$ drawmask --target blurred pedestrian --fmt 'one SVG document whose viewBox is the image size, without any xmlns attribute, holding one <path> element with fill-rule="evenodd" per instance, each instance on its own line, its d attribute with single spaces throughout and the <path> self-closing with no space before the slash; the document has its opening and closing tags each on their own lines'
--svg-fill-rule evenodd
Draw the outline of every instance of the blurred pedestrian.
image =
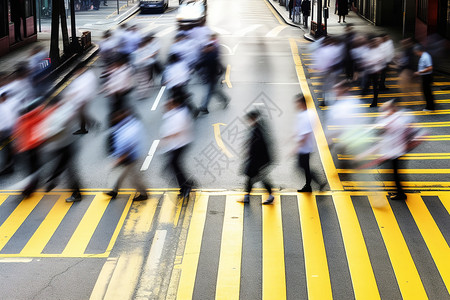
<svg viewBox="0 0 450 300">
<path fill-rule="evenodd" d="M 354 76 L 354 67 L 355 63 L 352 55 L 351 54 L 351 50 L 353 46 L 356 34 L 353 29 L 353 24 L 346 24 L 344 38 L 345 49 L 344 52 L 344 59 L 343 61 L 347 80 L 352 81 Z"/>
<path fill-rule="evenodd" d="M 301 3 L 301 9 L 303 17 L 303 23 L 306 28 L 308 28 L 308 19 L 310 15 L 311 7 L 311 1 L 309 0 L 303 0 Z"/>
<path fill-rule="evenodd" d="M 433 75 L 432 77 L 433 69 L 433 65 L 431 56 L 429 55 L 421 45 L 416 45 L 413 50 L 415 54 L 419 57 L 418 67 L 418 71 L 413 74 L 416 76 L 420 76 L 422 80 L 422 89 L 426 102 L 426 106 L 424 111 L 432 111 L 435 109 L 433 92 L 432 91 Z"/>
<path fill-rule="evenodd" d="M 254 110 L 247 113 L 246 118 L 250 126 L 250 131 L 248 139 L 245 144 L 247 154 L 244 169 L 244 173 L 247 177 L 245 192 L 246 194 L 240 202 L 248 203 L 250 198 L 250 193 L 254 184 L 261 181 L 269 194 L 269 197 L 262 204 L 270 204 L 274 201 L 274 197 L 272 194 L 272 185 L 268 178 L 268 173 L 270 169 L 270 166 L 273 161 L 272 154 L 269 148 L 270 142 L 267 130 L 263 123 L 261 114 L 258 110 Z"/>
<path fill-rule="evenodd" d="M 411 95 L 417 90 L 419 93 L 420 89 L 417 84 L 415 84 L 413 79 L 416 68 L 415 59 L 415 55 L 413 50 L 414 44 L 413 40 L 410 38 L 401 40 L 401 52 L 397 60 L 397 64 L 399 73 L 399 84 L 402 92 L 408 95 Z"/>
<path fill-rule="evenodd" d="M 133 65 L 136 71 L 138 85 L 137 86 L 138 91 L 140 95 L 139 96 L 140 100 L 146 98 L 147 88 L 153 84 L 153 80 L 155 75 L 161 73 L 161 67 L 157 59 L 159 53 L 160 47 L 158 42 L 152 34 L 148 36 L 144 37 L 138 49 L 133 54 Z"/>
<path fill-rule="evenodd" d="M 388 71 L 389 67 L 389 66 L 393 61 L 395 53 L 395 50 L 394 45 L 392 40 L 388 34 L 383 34 L 380 36 L 381 42 L 379 46 L 380 50 L 383 54 L 384 58 L 384 67 L 381 72 L 380 75 L 380 79 L 379 88 L 381 91 L 385 91 L 389 89 L 385 86 L 386 75 Z"/>
<path fill-rule="evenodd" d="M 342 22 L 341 21 L 341 16 L 343 20 L 343 23 L 346 23 L 345 18 L 346 15 L 348 15 L 349 8 L 348 5 L 348 0 L 336 0 L 338 14 L 339 18 L 338 23 Z"/>
<path fill-rule="evenodd" d="M 161 143 L 163 151 L 169 159 L 169 167 L 176 179 L 180 190 L 179 197 L 188 198 L 194 184 L 193 180 L 190 179 L 183 167 L 184 163 L 184 156 L 189 146 L 193 140 L 193 125 L 192 118 L 187 107 L 183 105 L 184 99 L 178 95 L 170 99 L 166 104 L 166 112 L 163 116 L 163 122 L 161 126 Z"/>
<path fill-rule="evenodd" d="M 144 184 L 141 179 L 142 177 L 137 168 L 137 163 L 143 152 L 143 147 L 142 140 L 145 135 L 144 128 L 142 122 L 133 115 L 129 109 L 122 109 L 114 113 L 114 125 L 111 129 L 113 156 L 116 160 L 114 166 L 122 168 L 122 172 L 119 176 L 112 190 L 106 193 L 108 195 L 113 199 L 117 197 L 119 189 L 125 179 L 130 178 L 132 185 L 136 188 L 137 193 L 133 199 L 135 201 L 146 200 L 148 197 Z"/>
<path fill-rule="evenodd" d="M 68 86 L 64 92 L 64 98 L 68 99 L 74 103 L 73 107 L 78 118 L 79 122 L 79 129 L 72 133 L 76 135 L 84 134 L 88 134 L 88 128 L 92 128 L 97 126 L 98 122 L 87 113 L 89 103 L 94 100 L 98 92 L 98 80 L 96 75 L 93 70 L 88 70 L 85 68 L 79 68 L 75 73 L 76 79 Z"/>
<path fill-rule="evenodd" d="M 8 92 L 1 89 L 1 82 L 0 84 L 0 144 L 0 148 L 4 154 L 3 165 L 0 170 L 0 175 L 6 175 L 12 173 L 14 170 L 14 165 L 15 159 L 14 151 L 12 143 L 12 137 L 13 129 L 16 123 L 17 117 L 18 117 L 14 102 L 8 98 Z"/>
<path fill-rule="evenodd" d="M 229 103 L 229 99 L 227 95 L 223 92 L 220 79 L 222 74 L 224 73 L 224 68 L 220 60 L 219 54 L 217 48 L 211 40 L 203 49 L 201 59 L 195 68 L 201 72 L 203 79 L 207 86 L 207 93 L 199 109 L 200 113 L 209 114 L 208 107 L 209 103 L 213 95 L 217 95 L 220 99 L 223 104 L 223 107 L 226 108 Z"/>
<path fill-rule="evenodd" d="M 289 12 L 289 19 L 292 19 L 293 18 L 294 4 L 296 0 L 289 0 L 288 4 Z"/>
<path fill-rule="evenodd" d="M 9 1 L 10 3 L 10 12 L 11 20 L 14 24 L 14 32 L 15 42 L 18 42 L 23 41 L 21 33 L 21 25 L 24 25 L 22 26 L 23 32 L 23 38 L 27 37 L 27 24 L 26 20 L 25 1 L 23 0 L 15 0 L 13 1 Z"/>
<path fill-rule="evenodd" d="M 370 85 L 372 83 L 373 91 L 373 100 L 369 107 L 377 107 L 378 103 L 379 83 L 381 71 L 385 68 L 385 58 L 379 48 L 380 42 L 380 38 L 375 37 L 370 40 L 369 45 L 369 51 L 366 52 L 364 60 L 365 76 L 363 79 L 364 82 L 363 85 L 362 95 L 367 95 Z"/>
<path fill-rule="evenodd" d="M 298 111 L 296 118 L 296 126 L 295 130 L 296 146 L 294 150 L 298 159 L 298 167 L 303 171 L 305 178 L 305 185 L 297 192 L 312 192 L 311 182 L 314 180 L 319 186 L 320 191 L 328 184 L 325 181 L 321 182 L 318 177 L 310 168 L 310 155 L 313 151 L 314 145 L 314 139 L 313 130 L 311 122 L 310 113 L 307 109 L 305 97 L 302 94 L 296 95 L 295 104 Z"/>
</svg>

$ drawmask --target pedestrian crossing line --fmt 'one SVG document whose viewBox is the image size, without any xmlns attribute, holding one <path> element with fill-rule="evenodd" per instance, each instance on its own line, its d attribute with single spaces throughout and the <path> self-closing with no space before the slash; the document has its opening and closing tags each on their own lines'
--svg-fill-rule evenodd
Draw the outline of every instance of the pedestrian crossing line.
<svg viewBox="0 0 450 300">
<path fill-rule="evenodd" d="M 354 174 L 393 174 L 393 169 L 337 169 L 338 174 L 339 173 Z M 397 171 L 401 174 L 450 174 L 450 169 L 400 169 Z"/>
<path fill-rule="evenodd" d="M 262 250 L 263 258 L 263 282 L 262 299 L 277 299 L 281 300 L 286 299 L 285 261 L 284 257 L 283 230 L 282 222 L 280 196 L 276 194 L 273 205 L 266 205 L 262 207 L 263 224 L 263 246 Z"/>
<path fill-rule="evenodd" d="M 20 253 L 20 255 L 25 257 L 37 255 L 42 252 L 64 218 L 71 207 L 73 203 L 68 203 L 64 200 L 72 194 L 70 193 L 63 193 L 61 195 L 43 221 L 30 239 Z"/>
<path fill-rule="evenodd" d="M 338 217 L 344 243 L 348 263 L 352 280 L 355 299 L 381 299 L 371 263 L 367 249 L 358 219 L 350 197 L 349 195 L 341 194 L 337 194 L 333 196 L 333 201 Z"/>
<path fill-rule="evenodd" d="M 91 204 L 86 212 L 83 217 L 65 248 L 62 253 L 62 255 L 68 257 L 73 256 L 77 256 L 81 253 L 84 253 L 92 236 L 106 209 L 110 201 L 110 197 L 106 195 L 100 194 L 96 194 Z M 130 197 L 128 201 L 131 201 L 131 194 Z M 94 227 L 93 224 L 97 224 Z"/>
<path fill-rule="evenodd" d="M 406 203 L 423 237 L 443 280 L 448 292 L 450 292 L 450 249 L 446 241 L 420 195 L 410 195 L 406 201 Z"/>
<path fill-rule="evenodd" d="M 222 234 L 221 245 L 216 288 L 216 299 L 218 300 L 239 299 L 241 270 L 241 256 L 243 241 L 243 220 L 244 206 L 236 201 L 243 196 L 237 196 L 228 196 L 226 200 L 225 210 Z"/>
<path fill-rule="evenodd" d="M 192 299 L 198 264 L 200 253 L 203 234 L 203 230 L 206 218 L 208 199 L 208 194 L 204 193 L 201 193 L 195 202 L 192 217 L 186 242 L 185 249 L 181 266 L 181 273 L 178 288 L 177 299 L 183 300 Z"/>
<path fill-rule="evenodd" d="M 130 206 L 132 205 L 132 209 L 125 209 L 125 211 L 129 212 L 125 217 L 127 216 L 127 220 L 123 228 L 123 234 L 126 236 L 133 236 L 137 234 L 143 234 L 149 232 L 151 228 L 157 207 L 159 202 L 157 197 L 161 195 L 160 193 L 152 193 L 147 201 L 143 201 L 135 202 L 130 201 L 126 204 Z"/>
<path fill-rule="evenodd" d="M 446 109 L 446 110 L 423 111 L 405 111 L 404 114 L 407 115 L 421 116 L 434 115 L 446 115 L 450 114 L 450 109 Z M 356 113 L 352 115 L 352 117 L 365 118 L 376 118 L 382 115 L 380 112 L 375 112 L 371 113 Z"/>
<path fill-rule="evenodd" d="M 407 153 L 405 154 L 398 159 L 402 160 L 435 160 L 446 159 L 450 159 L 450 153 Z M 349 155 L 337 154 L 338 160 L 355 160 L 355 156 L 353 155 Z M 369 159 L 376 159 L 381 157 L 381 155 L 373 155 L 369 157 L 367 158 Z"/>
<path fill-rule="evenodd" d="M 422 122 L 410 123 L 409 126 L 415 128 L 423 128 L 428 127 L 433 128 L 438 127 L 450 127 L 450 122 L 444 122 Z M 340 130 L 344 129 L 349 128 L 349 126 L 341 125 L 328 125 L 327 128 L 329 130 Z M 361 126 L 366 127 L 368 128 L 373 127 L 373 124 L 366 124 Z"/>
<path fill-rule="evenodd" d="M 308 291 L 308 299 L 332 299 L 332 292 L 326 253 L 317 205 L 315 200 L 311 194 L 297 195 L 302 232 L 306 275 Z"/>
<path fill-rule="evenodd" d="M 387 250 L 403 299 L 428 299 L 424 287 L 405 240 L 400 229 L 390 205 L 385 197 L 383 198 L 384 206 L 375 205 L 374 202 L 380 200 L 374 200 L 374 196 L 368 196 L 376 220 Z"/>
<path fill-rule="evenodd" d="M 11 238 L 34 209 L 37 205 L 44 195 L 43 193 L 34 193 L 32 196 L 24 201 L 21 201 L 17 207 L 5 221 L 0 228 L 0 252 Z"/>
<path fill-rule="evenodd" d="M 450 182 L 446 182 L 412 181 L 405 181 L 401 182 L 402 186 L 406 189 L 416 189 L 419 187 L 422 189 L 446 189 L 450 188 Z M 395 181 L 341 181 L 345 188 L 354 188 L 371 187 L 388 188 L 395 187 Z"/>
<path fill-rule="evenodd" d="M 7 198 L 8 198 L 9 194 L 0 194 L 0 207 L 4 202 Z"/>
</svg>

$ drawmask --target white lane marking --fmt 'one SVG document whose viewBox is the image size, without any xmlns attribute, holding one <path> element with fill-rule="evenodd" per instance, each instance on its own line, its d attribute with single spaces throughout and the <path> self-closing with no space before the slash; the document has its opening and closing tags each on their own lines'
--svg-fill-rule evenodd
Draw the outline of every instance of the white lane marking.
<svg viewBox="0 0 450 300">
<path fill-rule="evenodd" d="M 159 32 L 154 36 L 158 37 L 162 37 L 176 30 L 176 27 L 175 26 L 171 26 Z"/>
<path fill-rule="evenodd" d="M 150 164 L 154 155 L 159 144 L 160 140 L 154 140 L 151 146 L 147 156 L 140 170 L 140 171 L 144 171 L 148 170 Z"/>
<path fill-rule="evenodd" d="M 288 27 L 285 25 L 281 25 L 279 26 L 278 26 L 274 28 L 266 34 L 266 37 L 276 37 L 280 32 L 286 28 Z"/>
<path fill-rule="evenodd" d="M 136 300 L 145 299 L 151 299 L 149 298 L 152 294 L 153 286 L 158 269 L 162 254 L 167 233 L 167 230 L 156 230 L 150 251 L 145 264 L 144 269 L 143 275 L 141 277 L 138 290 L 136 294 Z"/>
<path fill-rule="evenodd" d="M 31 258 L 1 258 L 0 261 L 0 263 L 28 263 L 33 261 L 33 259 Z"/>
<path fill-rule="evenodd" d="M 248 27 L 238 31 L 235 35 L 237 36 L 241 36 L 241 37 L 250 32 L 253 31 L 262 26 L 262 24 L 256 24 L 252 25 Z"/>
<path fill-rule="evenodd" d="M 232 33 L 224 29 L 212 26 L 213 27 L 210 27 L 211 30 L 219 34 L 224 35 L 229 35 Z"/>
<path fill-rule="evenodd" d="M 155 111 L 166 88 L 166 86 L 162 86 L 159 92 L 151 109 L 151 111 Z"/>
<path fill-rule="evenodd" d="M 146 25 L 143 29 L 142 28 L 140 32 L 143 34 L 144 34 L 148 33 L 152 31 L 156 31 L 156 27 L 157 28 L 161 26 L 163 26 L 163 24 L 151 24 L 147 26 Z"/>
</svg>

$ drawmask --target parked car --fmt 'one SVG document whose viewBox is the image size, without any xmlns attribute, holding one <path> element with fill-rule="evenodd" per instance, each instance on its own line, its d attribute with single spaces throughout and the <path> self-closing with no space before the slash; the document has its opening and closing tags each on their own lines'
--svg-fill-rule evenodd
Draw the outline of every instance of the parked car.
<svg viewBox="0 0 450 300">
<path fill-rule="evenodd" d="M 181 29 L 185 29 L 194 27 L 203 24 L 206 20 L 206 12 L 207 4 L 206 0 L 185 0 L 180 2 L 181 3 L 178 9 L 178 13 L 176 17 L 177 22 L 180 28 Z"/>
<path fill-rule="evenodd" d="M 140 6 L 141 12 L 152 12 L 156 11 L 162 13 L 167 9 L 169 4 L 169 0 L 141 0 L 140 2 Z"/>
</svg>

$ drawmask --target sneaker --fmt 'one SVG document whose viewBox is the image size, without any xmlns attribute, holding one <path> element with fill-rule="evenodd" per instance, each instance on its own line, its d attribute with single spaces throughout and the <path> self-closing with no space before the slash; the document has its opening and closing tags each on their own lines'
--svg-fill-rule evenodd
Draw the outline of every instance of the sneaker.
<svg viewBox="0 0 450 300">
<path fill-rule="evenodd" d="M 75 194 L 74 194 L 68 198 L 65 199 L 65 201 L 70 203 L 71 202 L 76 202 L 81 201 L 81 194 L 77 193 Z"/>
<path fill-rule="evenodd" d="M 103 194 L 110 196 L 111 196 L 111 200 L 113 200 L 117 197 L 118 193 L 116 191 L 112 190 L 113 191 L 106 192 Z"/>
<path fill-rule="evenodd" d="M 270 195 L 267 200 L 265 200 L 262 204 L 266 205 L 268 204 L 272 204 L 274 200 L 274 196 L 272 195 Z"/>
<path fill-rule="evenodd" d="M 209 114 L 209 113 L 208 109 L 204 108 L 200 109 L 199 108 L 199 113 L 205 114 Z"/>
<path fill-rule="evenodd" d="M 408 199 L 407 198 L 406 194 L 402 193 L 398 193 L 400 194 L 396 194 L 389 197 L 391 198 L 388 199 L 392 200 L 396 200 L 401 201 Z"/>
<path fill-rule="evenodd" d="M 377 107 L 377 103 L 373 103 L 369 106 L 372 107 Z"/>
<path fill-rule="evenodd" d="M 425 108 L 421 111 L 432 111 L 432 110 Z"/>
<path fill-rule="evenodd" d="M 323 191 L 325 188 L 327 184 L 327 182 L 325 182 L 319 185 L 319 191 Z"/>
<path fill-rule="evenodd" d="M 139 195 L 134 197 L 133 200 L 134 201 L 141 201 L 146 200 L 148 199 L 148 195 L 145 193 L 140 193 Z"/>
<path fill-rule="evenodd" d="M 308 193 L 312 192 L 312 190 L 311 186 L 306 186 L 306 185 L 301 189 L 296 191 L 299 193 L 308 192 Z"/>
<path fill-rule="evenodd" d="M 237 202 L 244 203 L 249 203 L 249 195 L 247 195 L 249 194 L 245 195 L 243 199 L 238 200 Z"/>
</svg>

